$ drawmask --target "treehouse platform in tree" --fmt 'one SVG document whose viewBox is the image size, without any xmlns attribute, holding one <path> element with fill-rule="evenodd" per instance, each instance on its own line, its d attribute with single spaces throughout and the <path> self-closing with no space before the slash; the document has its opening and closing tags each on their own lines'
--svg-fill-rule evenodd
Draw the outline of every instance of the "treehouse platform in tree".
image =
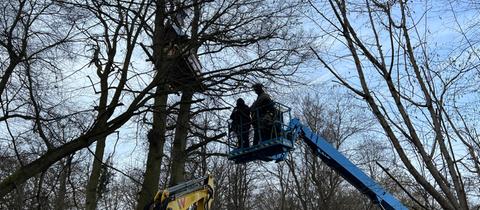
<svg viewBox="0 0 480 210">
<path fill-rule="evenodd" d="M 188 53 L 174 58 L 173 64 L 170 67 L 168 71 L 169 85 L 174 90 L 181 90 L 187 88 L 201 91 L 205 89 L 202 83 L 202 79 L 200 75 L 201 66 L 199 61 L 196 55 L 192 53 Z"/>
<path fill-rule="evenodd" d="M 180 90 L 189 89 L 199 91 L 203 91 L 205 88 L 202 83 L 201 72 L 202 67 L 198 58 L 196 51 L 196 47 L 192 47 L 192 42 L 184 32 L 182 32 L 180 28 L 174 24 L 175 25 L 167 25 L 165 39 L 170 40 L 170 41 L 165 47 L 169 64 L 167 74 L 169 85 L 172 90 Z"/>
</svg>

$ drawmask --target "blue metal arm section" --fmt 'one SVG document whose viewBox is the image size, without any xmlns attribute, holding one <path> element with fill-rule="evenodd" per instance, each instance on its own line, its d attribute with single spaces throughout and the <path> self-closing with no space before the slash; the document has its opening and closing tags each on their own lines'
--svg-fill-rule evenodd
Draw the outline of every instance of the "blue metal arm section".
<svg viewBox="0 0 480 210">
<path fill-rule="evenodd" d="M 381 186 L 363 172 L 338 151 L 322 137 L 314 133 L 309 127 L 304 125 L 296 117 L 290 121 L 289 126 L 292 132 L 291 135 L 292 139 L 296 139 L 300 136 L 314 152 L 318 156 L 330 167 L 342 176 L 346 180 L 360 191 L 368 196 L 373 202 L 378 204 L 385 209 L 392 210 L 408 210 L 405 206 L 389 193 L 384 190 Z"/>
</svg>

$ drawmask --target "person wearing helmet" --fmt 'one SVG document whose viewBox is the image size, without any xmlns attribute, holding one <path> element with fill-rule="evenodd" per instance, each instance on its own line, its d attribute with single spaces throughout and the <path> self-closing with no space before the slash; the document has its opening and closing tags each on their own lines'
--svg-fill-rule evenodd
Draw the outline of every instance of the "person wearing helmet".
<svg viewBox="0 0 480 210">
<path fill-rule="evenodd" d="M 254 136 L 253 145 L 257 145 L 261 141 L 271 139 L 271 133 L 273 116 L 275 111 L 274 102 L 268 94 L 264 90 L 262 84 L 257 83 L 252 86 L 252 88 L 257 95 L 257 98 L 251 106 L 250 109 L 252 117 L 252 122 L 254 130 Z"/>
<path fill-rule="evenodd" d="M 249 147 L 249 132 L 251 125 L 250 108 L 246 105 L 244 100 L 241 98 L 239 98 L 236 103 L 236 106 L 233 111 L 230 117 L 232 121 L 230 125 L 231 130 L 234 132 L 238 139 L 238 142 L 239 148 L 245 148 Z"/>
</svg>

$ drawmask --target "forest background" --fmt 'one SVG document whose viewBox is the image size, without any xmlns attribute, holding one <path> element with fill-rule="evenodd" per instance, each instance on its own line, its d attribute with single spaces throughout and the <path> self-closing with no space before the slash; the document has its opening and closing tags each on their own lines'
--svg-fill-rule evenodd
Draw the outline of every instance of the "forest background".
<svg viewBox="0 0 480 210">
<path fill-rule="evenodd" d="M 475 209 L 480 207 L 480 185 L 479 84 L 480 76 L 479 21 L 480 3 L 473 0 L 441 0 L 437 1 L 371 0 L 353 1 L 331 0 L 294 0 L 290 1 L 262 0 L 15 0 L 0 2 L 0 133 L 0 209 L 143 209 L 157 190 L 209 173 L 214 176 L 216 183 L 214 209 L 370 209 L 379 208 L 325 165 L 300 141 L 285 162 L 278 163 L 254 162 L 237 166 L 227 160 L 228 151 L 236 145 L 228 134 L 228 117 L 237 98 L 242 97 L 251 105 L 255 97 L 250 85 L 260 82 L 276 101 L 291 107 L 293 116 L 300 118 L 411 209 Z M 200 89 L 194 85 L 172 86 L 172 48 L 174 57 L 189 53 L 197 55 L 202 66 Z M 174 39 L 168 36 L 168 24 L 177 23 L 188 38 Z M 178 16 L 185 16 L 183 23 L 176 21 Z"/>
</svg>

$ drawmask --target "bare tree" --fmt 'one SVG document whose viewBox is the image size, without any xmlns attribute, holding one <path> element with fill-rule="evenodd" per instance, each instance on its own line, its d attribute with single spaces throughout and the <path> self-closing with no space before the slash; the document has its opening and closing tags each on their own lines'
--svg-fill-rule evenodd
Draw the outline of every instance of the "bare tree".
<svg viewBox="0 0 480 210">
<path fill-rule="evenodd" d="M 89 90 L 93 90 L 93 94 L 97 93 L 96 90 L 97 86 L 108 85 L 99 88 L 104 91 L 100 93 L 101 97 L 99 98 L 100 104 L 92 109 L 88 109 L 83 112 L 91 114 L 89 115 L 77 112 L 65 114 L 61 116 L 69 116 L 71 120 L 81 116 L 83 122 L 79 126 L 78 132 L 69 137 L 67 142 L 50 147 L 46 152 L 42 152 L 35 158 L 25 163 L 14 172 L 3 178 L 1 184 L 1 195 L 2 197 L 30 178 L 49 168 L 53 164 L 61 159 L 70 155 L 77 151 L 82 149 L 113 132 L 129 120 L 132 116 L 142 112 L 142 106 L 154 95 L 149 92 L 157 86 L 159 82 L 159 76 L 148 77 L 142 78 L 143 85 L 138 86 L 133 84 L 139 81 L 140 72 L 129 77 L 130 70 L 133 68 L 130 62 L 131 55 L 136 44 L 133 44 L 140 34 L 140 30 L 136 30 L 145 23 L 134 17 L 144 14 L 145 13 L 125 13 L 121 16 L 133 21 L 121 25 L 117 30 L 124 29 L 127 33 L 122 33 L 121 39 L 117 33 L 117 38 L 110 41 L 109 30 L 108 26 L 103 29 L 107 29 L 104 34 L 99 37 L 105 37 L 103 45 L 107 48 L 94 48 L 91 59 L 86 62 L 84 67 L 88 67 L 89 63 L 94 64 L 98 71 L 99 83 L 94 83 Z M 116 43 L 120 40 L 126 41 L 124 43 L 126 48 L 124 56 L 125 60 L 120 64 L 115 62 L 111 57 L 115 57 Z M 100 57 L 103 49 L 108 49 L 107 53 L 105 57 Z M 137 4 L 131 3 L 137 8 L 141 8 L 143 4 Z M 125 8 L 120 5 L 116 5 L 117 9 Z M 98 109 L 101 105 L 105 108 L 103 111 Z M 132 100 L 122 100 L 129 97 Z M 53 134 L 57 133 L 52 129 Z M 44 140 L 49 138 L 42 137 Z"/>
<path fill-rule="evenodd" d="M 111 4 L 92 1 L 79 6 L 84 7 L 91 14 L 95 16 L 94 23 L 100 25 L 92 30 L 83 32 L 91 39 L 93 54 L 91 62 L 94 66 L 99 80 L 99 102 L 97 108 L 99 119 L 96 123 L 100 128 L 106 127 L 108 119 L 112 113 L 107 106 L 121 106 L 120 98 L 122 96 L 120 88 L 112 95 L 109 90 L 111 86 L 108 81 L 113 77 L 121 78 L 118 85 L 120 87 L 125 86 L 127 79 L 127 73 L 139 35 L 143 31 L 142 22 L 148 8 L 146 1 L 133 2 L 127 3 L 115 2 Z M 86 209 L 96 209 L 97 201 L 97 196 L 101 196 L 99 188 L 106 140 L 107 136 L 104 136 L 96 141 L 95 153 L 91 172 L 87 186 L 86 201 Z M 125 45 L 123 52 L 119 54 L 121 46 Z M 102 31 L 102 34 L 97 34 L 97 31 Z M 110 105 L 108 99 L 111 98 Z"/>
<path fill-rule="evenodd" d="M 209 147 L 213 141 L 225 145 L 225 126 L 221 123 L 212 124 L 212 119 L 222 119 L 228 106 L 223 97 L 245 91 L 253 82 L 264 81 L 280 84 L 288 82 L 301 63 L 307 59 L 306 43 L 312 41 L 298 28 L 301 2 L 254 1 L 250 0 L 238 1 L 118 1 L 36 1 L 2 2 L 4 19 L 1 37 L 1 62 L 2 78 L 0 82 L 2 113 L 0 120 L 6 144 L 0 143 L 3 156 L 15 166 L 0 173 L 0 197 L 18 199 L 6 208 L 22 205 L 25 198 L 38 208 L 60 208 L 64 206 L 89 209 L 116 207 L 122 204 L 131 207 L 143 208 L 160 186 L 170 180 L 171 185 L 206 172 L 210 164 L 209 157 L 225 156 L 225 152 Z M 115 176 L 122 171 L 112 172 L 112 162 L 105 160 L 108 137 L 137 116 L 152 118 L 152 126 L 147 135 L 149 150 L 144 174 L 135 171 L 136 178 L 143 177 L 142 187 Z M 202 84 L 201 90 L 184 87 L 176 88 L 172 79 L 177 58 L 187 54 L 197 56 L 202 61 L 203 69 L 198 82 Z M 172 57 L 171 48 L 178 40 L 167 39 L 168 26 L 183 9 L 189 14 L 183 29 L 189 38 L 180 42 L 182 46 Z M 242 182 L 230 194 L 240 193 L 243 197 L 231 200 L 232 206 L 252 208 L 245 194 L 249 185 Z M 130 199 L 118 200 L 118 194 L 105 191 L 111 189 L 126 190 L 117 184 L 125 182 L 131 186 Z M 91 165 L 85 164 L 85 148 L 95 144 Z M 136 203 L 131 201 L 137 189 L 141 192 Z M 245 178 L 245 171 L 240 168 L 236 173 Z M 87 177 L 81 172 L 90 167 Z M 179 93 L 182 97 L 174 97 L 173 93 Z M 146 58 L 152 65 L 145 63 Z"/>
<path fill-rule="evenodd" d="M 343 178 L 324 163 L 305 145 L 299 147 L 299 151 L 295 151 L 286 163 L 291 174 L 292 180 L 291 179 L 293 193 L 303 209 L 349 209 L 355 206 L 355 208 L 370 209 L 375 207 L 366 197 L 361 195 L 358 190 L 350 186 Z M 302 102 L 299 108 L 299 115 L 303 121 L 309 125 L 313 130 L 326 139 L 336 148 L 344 153 L 355 147 L 357 139 L 361 136 L 360 134 L 369 131 L 370 122 L 369 117 L 363 114 L 361 107 L 356 106 L 352 101 L 348 100 L 348 95 L 335 88 L 328 88 L 322 84 L 321 88 L 328 89 L 330 92 L 320 91 L 312 96 L 307 95 L 301 100 Z M 359 164 L 350 151 L 344 155 L 349 156 L 351 160 Z"/>
<path fill-rule="evenodd" d="M 455 52 L 446 56 L 436 52 L 432 47 L 428 34 L 430 26 L 421 22 L 429 18 L 427 11 L 421 11 L 422 8 L 413 6 L 407 1 L 377 1 L 351 2 L 332 1 L 312 3 L 313 8 L 329 28 L 328 34 L 336 39 L 339 46 L 343 47 L 336 55 L 343 57 L 343 60 L 352 64 L 355 73 L 353 78 L 347 76 L 345 72 L 336 70 L 332 58 L 321 53 L 317 54 L 319 60 L 337 78 L 340 83 L 365 100 L 389 139 L 402 163 L 410 175 L 433 199 L 442 209 L 469 209 L 472 205 L 468 180 L 478 172 L 473 168 L 472 159 L 476 159 L 478 152 L 469 152 L 476 143 L 475 139 L 468 140 L 461 130 L 470 127 L 467 122 L 458 119 L 465 119 L 458 107 L 459 97 L 458 92 L 470 89 L 467 85 L 459 85 L 467 81 L 472 75 L 472 63 L 464 52 L 459 53 Z M 319 10 L 319 5 L 325 3 L 329 10 Z M 456 59 L 465 63 L 459 65 L 455 64 Z M 453 62 L 444 62 L 443 59 L 453 59 Z M 429 206 L 428 201 L 420 205 Z M 418 11 L 426 16 L 418 16 Z M 353 22 L 353 16 L 357 21 Z"/>
<path fill-rule="evenodd" d="M 185 167 L 189 155 L 220 136 L 203 136 L 205 140 L 196 145 L 188 143 L 189 131 L 198 126 L 192 119 L 198 113 L 192 112 L 206 96 L 218 99 L 225 95 L 230 95 L 232 91 L 239 87 L 244 88 L 250 84 L 249 78 L 267 78 L 271 80 L 280 79 L 284 81 L 306 57 L 303 53 L 306 49 L 298 42 L 304 38 L 298 33 L 299 37 L 295 37 L 289 27 L 294 24 L 297 12 L 296 7 L 298 3 L 287 4 L 283 3 L 248 1 L 157 1 L 155 13 L 155 28 L 151 29 L 152 39 L 152 60 L 158 73 L 164 75 L 166 86 L 158 87 L 168 91 L 169 86 L 183 95 L 177 103 L 166 106 L 167 96 L 163 97 L 158 103 L 157 112 L 164 115 L 158 115 L 158 123 L 153 123 L 155 129 L 164 126 L 169 114 L 167 110 L 178 109 L 178 113 L 174 114 L 173 118 L 177 120 L 172 146 L 170 172 L 170 185 L 177 184 L 185 179 L 186 172 Z M 201 87 L 179 87 L 172 70 L 178 64 L 171 61 L 185 55 L 198 56 L 202 62 L 203 68 L 198 78 Z M 163 147 L 154 148 L 150 145 L 145 178 L 137 209 L 142 208 L 148 200 L 152 197 L 158 186 L 159 170 Z M 170 25 L 175 23 L 185 33 L 186 39 L 179 37 L 172 39 L 167 36 Z M 178 25 L 176 17 L 185 13 L 189 15 Z M 165 144 L 165 139 L 158 138 L 153 142 L 159 146 Z M 166 129 L 157 132 L 149 131 L 156 135 L 165 136 Z M 176 46 L 173 56 L 165 53 L 170 50 L 172 46 Z M 240 55 L 233 59 L 221 59 L 232 54 Z M 202 109 L 202 113 L 217 109 L 214 107 Z M 164 90 L 164 94 L 168 96 L 169 92 Z M 281 17 L 273 21 L 273 17 Z M 216 105 L 225 105 L 216 102 Z"/>
</svg>

